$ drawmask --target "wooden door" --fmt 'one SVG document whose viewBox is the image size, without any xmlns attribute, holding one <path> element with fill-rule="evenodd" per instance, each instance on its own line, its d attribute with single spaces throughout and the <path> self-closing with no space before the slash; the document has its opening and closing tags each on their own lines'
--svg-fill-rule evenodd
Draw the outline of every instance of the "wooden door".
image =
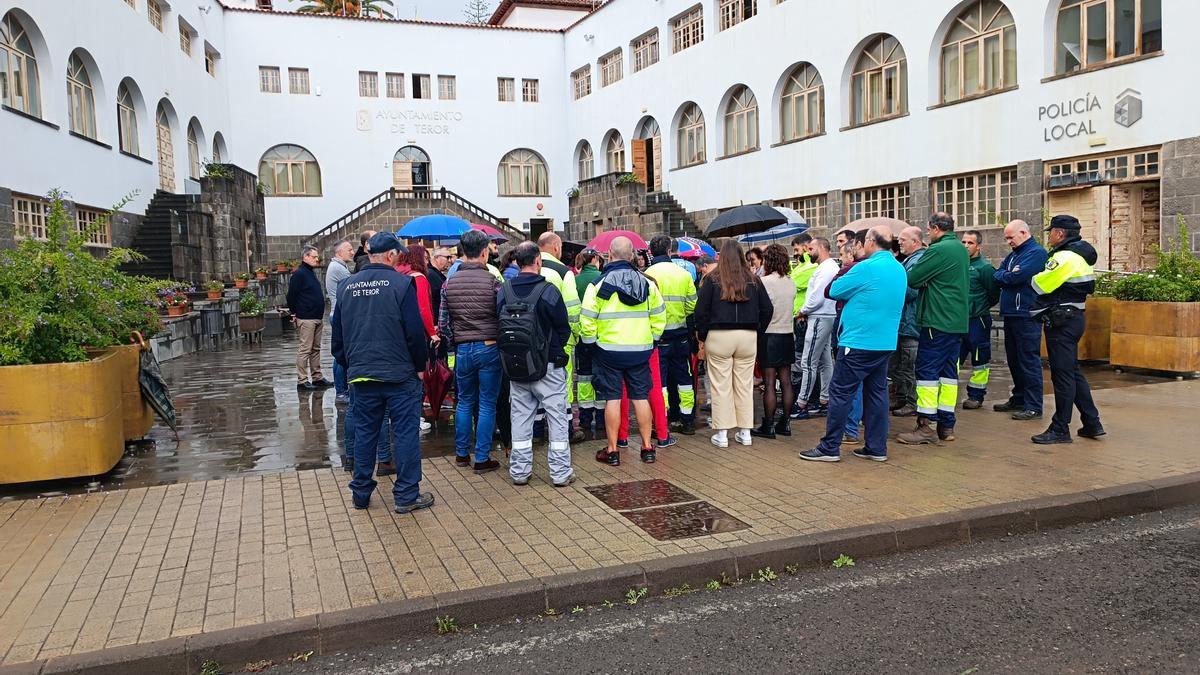
<svg viewBox="0 0 1200 675">
<path fill-rule="evenodd" d="M 1095 247 L 1098 257 L 1095 268 L 1105 270 L 1110 269 L 1109 231 L 1110 215 L 1110 186 L 1098 186 L 1093 188 L 1052 192 L 1048 193 L 1049 218 L 1059 215 L 1072 215 L 1079 220 L 1081 227 L 1081 237 Z"/>
<path fill-rule="evenodd" d="M 643 139 L 635 139 L 631 141 L 632 162 L 633 168 L 632 172 L 638 179 L 642 183 L 650 187 L 648 183 L 649 178 L 647 164 L 647 141 Z"/>
<path fill-rule="evenodd" d="M 652 140 L 652 163 L 654 179 L 653 180 L 654 185 L 649 187 L 655 191 L 661 191 L 663 182 L 663 163 L 662 144 L 661 137 L 655 136 Z"/>
<path fill-rule="evenodd" d="M 393 185 L 397 190 L 408 191 L 413 190 L 413 162 L 409 161 L 393 161 Z"/>
<path fill-rule="evenodd" d="M 173 193 L 175 189 L 174 162 L 172 142 L 169 125 L 160 113 L 156 122 L 158 155 L 159 185 L 160 189 Z"/>
</svg>

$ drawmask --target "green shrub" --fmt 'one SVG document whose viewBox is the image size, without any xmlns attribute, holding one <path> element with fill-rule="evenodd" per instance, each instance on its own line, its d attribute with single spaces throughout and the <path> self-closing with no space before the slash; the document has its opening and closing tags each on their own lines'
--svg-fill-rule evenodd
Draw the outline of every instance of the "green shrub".
<svg viewBox="0 0 1200 675">
<path fill-rule="evenodd" d="M 265 307 L 263 302 L 255 292 L 243 292 L 240 299 L 240 314 L 246 316 L 257 316 L 263 314 Z"/>
<path fill-rule="evenodd" d="M 0 365 L 12 365 L 83 361 L 87 359 L 86 350 L 128 343 L 130 333 L 136 330 L 148 337 L 159 330 L 157 292 L 166 283 L 124 274 L 119 267 L 140 257 L 129 249 L 113 248 L 98 257 L 87 250 L 86 244 L 94 228 L 103 227 L 118 209 L 133 197 L 128 195 L 101 220 L 91 227 L 79 232 L 65 210 L 62 191 L 51 190 L 46 241 L 24 240 L 14 249 L 0 251 Z"/>
</svg>

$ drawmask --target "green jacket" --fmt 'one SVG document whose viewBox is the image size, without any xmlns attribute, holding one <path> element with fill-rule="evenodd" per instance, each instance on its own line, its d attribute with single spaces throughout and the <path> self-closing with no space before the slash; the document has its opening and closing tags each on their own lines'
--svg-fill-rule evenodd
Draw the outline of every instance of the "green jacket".
<svg viewBox="0 0 1200 675">
<path fill-rule="evenodd" d="M 579 297 L 581 298 L 585 295 L 587 287 L 600 277 L 600 272 L 596 266 L 591 264 L 586 264 L 575 276 L 575 281 Z"/>
<path fill-rule="evenodd" d="M 999 301 L 999 288 L 995 281 L 995 268 L 983 255 L 970 259 L 969 275 L 969 317 L 973 319 L 981 317 L 989 313 L 991 308 Z"/>
<path fill-rule="evenodd" d="M 968 270 L 970 266 L 969 255 L 961 242 L 950 233 L 927 247 L 921 258 L 907 273 L 909 286 L 920 289 L 918 301 L 917 325 L 921 328 L 931 328 L 945 333 L 964 334 L 968 333 L 969 295 Z"/>
</svg>

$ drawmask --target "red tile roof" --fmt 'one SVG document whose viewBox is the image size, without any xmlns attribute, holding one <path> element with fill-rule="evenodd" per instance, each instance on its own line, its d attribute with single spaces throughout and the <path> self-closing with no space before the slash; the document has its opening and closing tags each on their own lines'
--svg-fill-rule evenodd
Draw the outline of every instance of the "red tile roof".
<svg viewBox="0 0 1200 675">
<path fill-rule="evenodd" d="M 452 22 L 430 21 L 411 19 L 394 19 L 316 14 L 293 12 L 280 12 L 253 8 L 233 7 L 220 3 L 224 11 L 269 15 L 280 15 L 349 21 L 363 21 L 379 23 L 427 25 L 462 28 L 519 31 L 539 33 L 563 33 L 561 29 L 548 29 L 493 25 L 486 24 L 482 25 Z M 524 3 L 529 0 L 519 0 Z M 581 3 L 585 0 L 575 0 Z"/>
<path fill-rule="evenodd" d="M 498 25 L 503 22 L 515 7 L 519 5 L 590 12 L 604 4 L 606 0 L 502 0 L 489 20 L 490 25 Z"/>
</svg>

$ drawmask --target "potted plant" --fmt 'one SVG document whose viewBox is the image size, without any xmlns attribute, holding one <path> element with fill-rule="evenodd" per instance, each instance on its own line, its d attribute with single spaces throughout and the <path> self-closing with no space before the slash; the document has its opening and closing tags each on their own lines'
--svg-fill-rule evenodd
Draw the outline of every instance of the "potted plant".
<svg viewBox="0 0 1200 675">
<path fill-rule="evenodd" d="M 266 280 L 268 276 L 268 268 L 261 266 L 254 269 L 256 280 Z"/>
<path fill-rule="evenodd" d="M 168 317 L 178 317 L 187 313 L 189 309 L 190 301 L 186 292 L 181 290 L 177 290 L 167 295 L 165 303 Z"/>
<path fill-rule="evenodd" d="M 216 301 L 221 299 L 225 286 L 224 282 L 218 279 L 213 279 L 205 284 L 205 288 L 207 295 L 207 299 L 211 301 Z"/>
<path fill-rule="evenodd" d="M 248 272 L 239 272 L 235 277 L 235 287 L 239 289 L 243 289 L 247 287 L 248 282 L 251 277 Z"/>
<path fill-rule="evenodd" d="M 0 406 L 0 447 L 15 450 L 0 454 L 0 484 L 102 475 L 119 462 L 131 432 L 126 426 L 146 410 L 140 396 L 124 397 L 123 392 L 136 392 L 138 345 L 128 344 L 134 330 L 148 337 L 160 330 L 157 293 L 171 284 L 122 273 L 121 267 L 139 258 L 136 252 L 116 246 L 97 256 L 88 252 L 87 242 L 130 198 L 126 199 L 93 225 L 79 229 L 64 207 L 64 193 L 53 190 L 46 211 L 47 238 L 43 240 L 22 239 L 14 249 L 0 250 L 0 353 Z"/>
<path fill-rule="evenodd" d="M 288 271 L 288 261 L 284 260 L 278 260 L 274 262 L 276 272 L 283 273 Z"/>
<path fill-rule="evenodd" d="M 242 293 L 240 302 L 239 325 L 240 332 L 244 334 L 252 334 L 261 331 L 265 328 L 265 319 L 264 315 L 265 305 L 255 292 Z"/>
<path fill-rule="evenodd" d="M 1153 269 L 1122 277 L 1112 284 L 1113 303 L 1110 360 L 1113 366 L 1126 366 L 1173 372 L 1200 372 L 1200 262 L 1190 250 L 1190 237 L 1184 217 L 1177 216 L 1178 232 L 1166 249 L 1156 250 L 1157 262 Z"/>
<path fill-rule="evenodd" d="M 300 265 L 301 261 L 298 259 L 289 259 L 287 264 L 289 271 L 294 271 L 298 269 Z"/>
</svg>

